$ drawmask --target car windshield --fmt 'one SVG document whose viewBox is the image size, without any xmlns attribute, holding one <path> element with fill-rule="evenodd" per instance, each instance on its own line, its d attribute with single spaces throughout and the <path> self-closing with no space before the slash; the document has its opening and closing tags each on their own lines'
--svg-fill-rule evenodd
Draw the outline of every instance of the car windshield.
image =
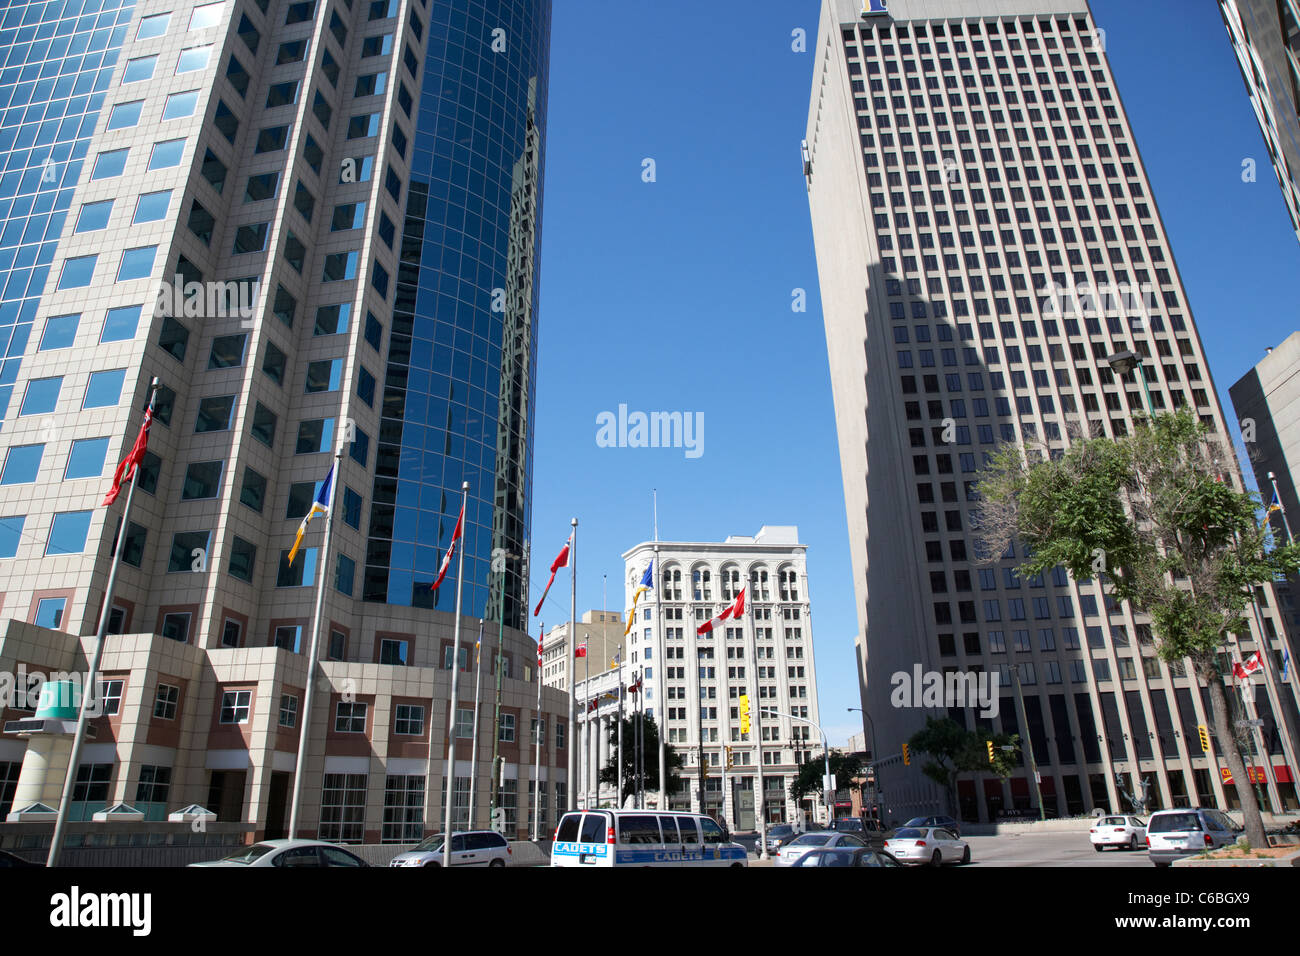
<svg viewBox="0 0 1300 956">
<path fill-rule="evenodd" d="M 831 838 L 829 835 L 821 834 L 805 834 L 792 842 L 790 846 L 821 846 L 827 843 Z"/>
<path fill-rule="evenodd" d="M 436 834 L 427 838 L 414 847 L 414 851 L 432 851 L 441 848 L 444 839 L 443 834 Z"/>
<path fill-rule="evenodd" d="M 1201 828 L 1197 814 L 1188 812 L 1189 813 L 1173 813 L 1158 815 L 1152 818 L 1149 823 L 1148 832 L 1156 833 L 1184 831 L 1199 831 Z"/>
<path fill-rule="evenodd" d="M 838 820 L 836 825 L 839 830 L 845 831 L 852 830 L 863 830 L 863 824 L 861 820 L 851 819 Z"/>
<path fill-rule="evenodd" d="M 277 848 L 267 843 L 258 843 L 240 850 L 223 859 L 223 862 L 249 864 Z"/>
<path fill-rule="evenodd" d="M 912 840 L 923 839 L 925 834 L 922 830 L 913 828 L 904 828 L 897 831 L 892 839 L 897 840 Z"/>
<path fill-rule="evenodd" d="M 918 818 L 913 818 L 904 824 L 905 827 L 924 827 L 927 823 L 927 818 L 916 817 Z"/>
<path fill-rule="evenodd" d="M 787 825 L 783 825 L 772 828 L 768 832 L 768 836 L 782 836 L 787 835 L 793 832 L 793 828 Z"/>
</svg>

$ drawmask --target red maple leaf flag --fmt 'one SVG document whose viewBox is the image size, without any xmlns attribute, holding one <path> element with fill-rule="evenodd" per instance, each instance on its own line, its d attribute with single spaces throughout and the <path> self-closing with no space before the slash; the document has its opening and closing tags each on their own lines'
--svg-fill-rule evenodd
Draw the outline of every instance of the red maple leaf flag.
<svg viewBox="0 0 1300 956">
<path fill-rule="evenodd" d="M 584 642 L 576 647 L 575 656 L 577 658 L 585 658 L 587 655 L 587 643 Z"/>
<path fill-rule="evenodd" d="M 118 465 L 114 475 L 112 486 L 102 502 L 103 506 L 111 505 L 118 497 L 124 483 L 131 481 L 147 450 L 148 434 L 153 418 L 152 402 L 146 410 L 144 420 L 136 440 L 128 454 Z"/>
<path fill-rule="evenodd" d="M 537 657 L 538 669 L 542 668 L 543 664 L 543 653 L 544 629 L 544 624 L 543 624 L 538 638 Z"/>
<path fill-rule="evenodd" d="M 557 572 L 559 568 L 568 566 L 572 534 L 550 567 L 550 577 L 541 597 L 538 602 L 534 611 L 534 616 L 538 615 L 549 590 L 553 583 Z"/>
<path fill-rule="evenodd" d="M 745 611 L 745 598 L 746 588 L 742 588 L 738 594 L 733 604 L 724 610 L 718 615 L 697 628 L 697 635 L 702 635 L 711 631 L 718 625 L 727 620 L 739 620 Z"/>
<path fill-rule="evenodd" d="M 1243 662 L 1234 662 L 1233 667 L 1234 676 L 1240 679 L 1246 679 L 1251 674 L 1262 667 L 1262 661 L 1259 651 L 1257 651 Z"/>
<path fill-rule="evenodd" d="M 462 537 L 464 513 L 465 506 L 463 501 L 462 507 L 450 544 L 442 562 L 438 576 L 430 589 L 435 591 L 439 588 L 448 570 L 451 559 L 455 551 L 457 541 Z"/>
</svg>

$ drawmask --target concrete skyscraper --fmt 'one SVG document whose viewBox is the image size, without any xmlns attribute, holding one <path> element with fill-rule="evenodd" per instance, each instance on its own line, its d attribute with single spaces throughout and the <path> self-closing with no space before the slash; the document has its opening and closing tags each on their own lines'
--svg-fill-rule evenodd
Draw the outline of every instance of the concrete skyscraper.
<svg viewBox="0 0 1300 956">
<path fill-rule="evenodd" d="M 1295 0 L 1219 0 L 1220 11 L 1231 40 L 1257 118 L 1298 239 L 1300 235 L 1300 4 Z"/>
<path fill-rule="evenodd" d="M 218 0 L 58 0 L 8 3 L 0 14 L 0 324 L 8 351 L 0 369 L 4 467 L 0 482 L 0 670 L 77 670 L 98 621 L 122 506 L 99 507 L 115 466 L 135 439 L 152 378 L 160 379 L 157 412 L 126 533 L 109 632 L 105 677 L 121 697 L 83 759 L 82 812 L 101 799 L 151 804 L 215 803 L 220 816 L 278 832 L 290 777 L 321 538 L 317 522 L 292 566 L 286 552 L 341 442 L 320 658 L 332 695 L 316 707 L 305 821 L 343 839 L 410 837 L 424 818 L 426 766 L 437 778 L 446 722 L 456 564 L 437 593 L 430 590 L 457 519 L 463 481 L 470 485 L 465 525 L 464 615 L 488 619 L 485 649 L 496 649 L 498 621 L 505 623 L 507 709 L 500 733 L 510 778 L 530 774 L 531 754 L 515 763 L 516 729 L 536 702 L 533 642 L 522 631 L 526 615 L 540 244 L 551 6 L 549 0 Z M 0 768 L 11 789 L 24 742 L 3 737 Z"/>
<path fill-rule="evenodd" d="M 1074 427 L 1112 436 L 1129 432 L 1146 401 L 1137 371 L 1115 372 L 1106 359 L 1128 349 L 1139 357 L 1155 412 L 1187 406 L 1224 436 L 1226 423 L 1166 234 L 1095 22 L 1085 0 L 895 0 L 823 0 L 803 161 L 817 252 L 856 590 L 863 706 L 872 719 L 884 806 L 895 816 L 948 809 L 942 793 L 899 757 L 900 745 L 931 716 L 945 711 L 895 696 L 899 674 L 998 673 L 996 707 L 950 706 L 949 714 L 969 727 L 1018 733 L 1033 743 L 1046 806 L 1060 814 L 1129 809 L 1124 795 L 1149 786 L 1148 807 L 1233 803 L 1216 757 L 1201 750 L 1197 727 L 1208 722 L 1205 694 L 1183 661 L 1168 666 L 1156 656 L 1149 622 L 1101 594 L 1097 581 L 1074 581 L 1061 570 L 1023 581 L 1014 570 L 1025 556 L 1015 547 L 994 567 L 980 562 L 971 530 L 982 458 L 1004 441 L 1063 450 Z M 1263 649 L 1267 671 L 1253 705 L 1264 726 L 1247 745 L 1246 764 L 1260 768 L 1265 808 L 1296 808 L 1295 695 L 1276 678 L 1286 643 L 1273 587 L 1264 587 L 1251 633 L 1238 636 L 1241 656 Z M 1008 780 L 965 773 L 958 786 L 959 816 L 982 820 L 1034 805 L 1034 781 L 1025 764 Z M 1017 666 L 1025 718 L 1012 676 Z"/>
</svg>

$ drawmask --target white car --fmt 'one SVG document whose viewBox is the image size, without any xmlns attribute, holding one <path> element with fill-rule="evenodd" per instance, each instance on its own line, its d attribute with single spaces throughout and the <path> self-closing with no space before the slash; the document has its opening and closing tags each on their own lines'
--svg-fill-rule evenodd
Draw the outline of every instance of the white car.
<svg viewBox="0 0 1300 956">
<path fill-rule="evenodd" d="M 306 867 L 311 868 L 334 867 L 369 867 L 365 861 L 345 849 L 324 841 L 298 839 L 272 839 L 241 848 L 223 859 L 189 864 L 190 867 Z"/>
<path fill-rule="evenodd" d="M 780 867 L 793 866 L 805 854 L 815 849 L 844 848 L 856 849 L 866 847 L 866 842 L 851 834 L 828 831 L 812 833 L 805 833 L 781 847 L 774 865 Z"/>
<path fill-rule="evenodd" d="M 492 830 L 453 832 L 450 866 L 472 866 L 505 867 L 511 856 L 511 850 L 504 836 Z M 398 855 L 389 863 L 389 867 L 441 867 L 443 863 L 443 834 L 439 833 L 427 838 L 411 850 Z"/>
<path fill-rule="evenodd" d="M 905 827 L 896 831 L 884 843 L 883 849 L 903 864 L 928 864 L 934 866 L 955 862 L 970 863 L 971 857 L 969 845 L 946 828 L 915 828 Z"/>
<path fill-rule="evenodd" d="M 1145 822 L 1140 817 L 1129 815 L 1113 815 L 1099 818 L 1096 824 L 1090 828 L 1090 840 L 1096 851 L 1102 852 L 1106 846 L 1113 846 L 1134 851 L 1145 848 L 1147 831 Z"/>
</svg>

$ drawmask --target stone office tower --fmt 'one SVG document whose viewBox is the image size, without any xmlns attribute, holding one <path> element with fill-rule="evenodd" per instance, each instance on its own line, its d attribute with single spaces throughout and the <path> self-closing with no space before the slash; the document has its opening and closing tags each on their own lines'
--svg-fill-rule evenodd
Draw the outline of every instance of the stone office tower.
<svg viewBox="0 0 1300 956">
<path fill-rule="evenodd" d="M 286 551 L 341 442 L 321 651 L 331 694 L 317 699 L 304 817 L 308 828 L 349 841 L 411 836 L 441 804 L 426 788 L 430 727 L 434 737 L 433 786 L 441 786 L 457 565 L 436 594 L 429 590 L 457 520 L 462 480 L 469 483 L 463 576 L 469 644 L 485 616 L 489 650 L 503 625 L 509 674 L 501 740 L 508 766 L 501 800 L 515 821 L 520 767 L 512 755 L 535 700 L 533 646 L 525 627 L 550 0 L 220 0 L 57 0 L 9 4 L 0 14 L 0 297 L 3 473 L 0 478 L 0 670 L 77 670 L 97 624 L 123 503 L 100 507 L 114 468 L 137 435 L 152 378 L 159 378 L 156 420 L 136 493 L 110 620 L 111 639 L 104 667 L 115 702 L 83 760 L 79 808 L 125 800 L 156 818 L 164 808 L 198 802 L 271 835 L 283 829 L 324 521 L 317 518 L 292 566 Z M 10 802 L 25 743 L 0 737 L 0 775 Z M 468 763 L 457 768 L 458 807 L 468 790 Z"/>
<path fill-rule="evenodd" d="M 1001 441 L 1064 449 L 1072 425 L 1113 436 L 1127 433 L 1146 400 L 1136 370 L 1119 377 L 1106 359 L 1126 349 L 1140 356 L 1155 411 L 1188 406 L 1223 435 L 1227 427 L 1176 264 L 1097 27 L 1084 0 L 893 0 L 889 3 L 823 0 L 803 161 L 817 251 L 859 615 L 861 696 L 875 728 L 879 785 L 891 816 L 950 811 L 972 821 L 1035 805 L 1033 778 L 1024 765 L 1006 782 L 985 774 L 963 774 L 955 809 L 898 752 L 933 709 L 893 706 L 894 674 L 996 671 L 1000 679 L 998 714 L 981 719 L 978 707 L 951 708 L 966 727 L 1014 732 L 1033 741 L 1045 804 L 1061 815 L 1130 807 L 1124 795 L 1149 784 L 1148 807 L 1232 803 L 1236 790 L 1225 785 L 1215 755 L 1202 752 L 1197 727 L 1208 722 L 1205 698 L 1186 666 L 1158 660 L 1147 620 L 1110 604 L 1093 581 L 1073 581 L 1061 570 L 1028 581 L 1018 578 L 1019 549 L 992 567 L 980 564 L 970 532 L 979 467 Z M 1277 678 L 1285 643 L 1274 588 L 1260 588 L 1258 623 L 1237 643 L 1242 658 L 1262 647 L 1268 664 L 1253 705 L 1264 726 L 1248 747 L 1247 764 L 1261 769 L 1266 807 L 1296 807 L 1295 695 Z M 1012 665 L 1019 665 L 1025 717 L 1020 715 Z"/>
</svg>

